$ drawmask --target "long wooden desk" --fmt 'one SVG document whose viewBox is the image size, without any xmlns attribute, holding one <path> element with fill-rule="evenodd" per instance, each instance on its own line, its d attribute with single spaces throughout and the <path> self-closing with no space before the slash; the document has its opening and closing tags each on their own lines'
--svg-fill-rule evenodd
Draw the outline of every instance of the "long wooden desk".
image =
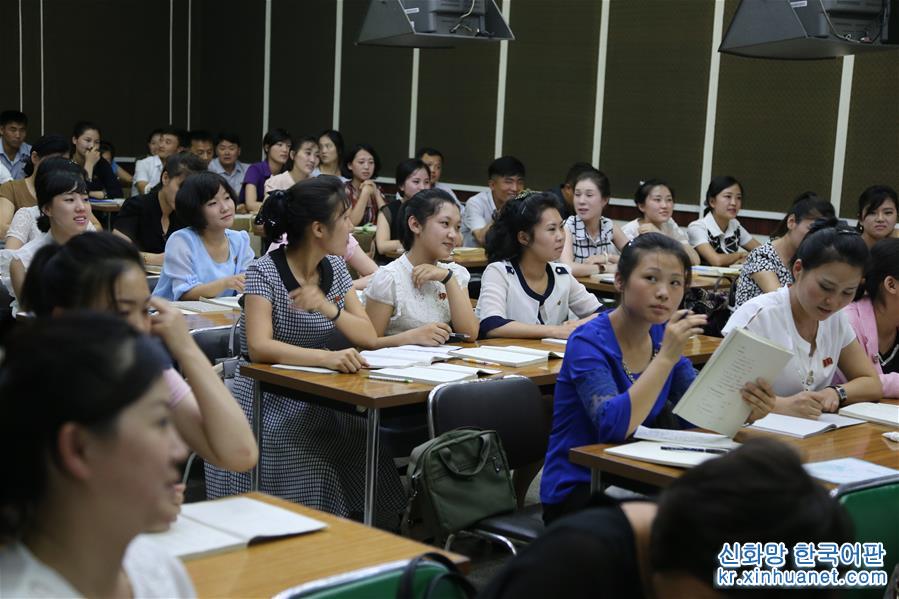
<svg viewBox="0 0 899 599">
<path fill-rule="evenodd" d="M 380 413 L 382 409 L 415 404 L 425 403 L 433 386 L 416 383 L 398 383 L 368 379 L 364 373 L 346 374 L 322 374 L 278 369 L 268 364 L 253 363 L 241 367 L 241 374 L 254 380 L 253 425 L 259 447 L 260 462 L 264 457 L 261 426 L 263 419 L 262 387 L 275 392 L 283 391 L 293 394 L 300 393 L 364 408 L 366 413 L 365 489 L 363 519 L 366 524 L 372 524 L 376 497 L 377 459 L 379 447 Z M 503 372 L 499 376 L 514 374 L 528 377 L 539 386 L 554 385 L 563 360 L 551 358 L 548 362 L 521 368 L 489 367 Z M 696 363 L 704 363 L 718 345 L 719 339 L 700 336 L 689 341 L 685 348 L 685 355 L 695 358 Z M 493 346 L 516 345 L 547 350 L 560 350 L 562 346 L 544 343 L 538 340 L 506 339 L 491 339 L 475 344 L 461 344 L 470 347 L 477 345 Z M 261 468 L 257 465 L 253 472 L 253 490 L 259 490 Z M 450 362 L 466 365 L 457 359 Z"/>
<path fill-rule="evenodd" d="M 209 328 L 223 326 L 232 326 L 241 317 L 241 312 L 234 311 L 222 312 L 183 314 L 191 331 L 199 329 Z"/>
<path fill-rule="evenodd" d="M 814 462 L 849 457 L 863 459 L 887 467 L 899 470 L 899 443 L 892 442 L 883 437 L 881 433 L 897 429 L 873 423 L 862 424 L 830 431 L 802 439 L 761 431 L 746 429 L 740 431 L 734 439 L 741 443 L 753 438 L 764 437 L 774 438 L 795 448 L 801 455 L 803 462 Z M 615 444 L 597 444 L 570 449 L 569 461 L 590 469 L 593 488 L 599 488 L 602 474 L 608 474 L 655 487 L 665 487 L 682 475 L 686 469 L 650 463 L 604 453 L 605 448 L 615 447 Z M 837 485 L 825 484 L 830 488 Z"/>
<path fill-rule="evenodd" d="M 452 255 L 448 261 L 454 262 L 468 269 L 474 269 L 479 270 L 485 268 L 488 263 L 486 252 L 483 248 L 476 248 Z M 388 258 L 396 259 L 405 252 L 399 251 L 386 254 Z"/>
<path fill-rule="evenodd" d="M 408 539 L 310 508 L 259 493 L 250 493 L 248 496 L 327 523 L 326 529 L 304 535 L 257 544 L 246 549 L 186 561 L 185 565 L 192 579 L 199 597 L 270 597 L 286 589 L 308 582 L 368 567 L 411 558 L 436 549 Z M 469 560 L 461 555 L 443 552 L 467 572 Z"/>
<path fill-rule="evenodd" d="M 731 285 L 731 279 L 727 277 L 712 277 L 701 275 L 693 275 L 691 282 L 691 287 L 705 289 L 714 289 L 717 283 L 719 289 L 728 289 Z M 589 290 L 605 296 L 613 296 L 618 293 L 613 283 L 597 281 L 588 276 L 584 277 L 577 277 L 577 280 L 583 284 Z"/>
</svg>

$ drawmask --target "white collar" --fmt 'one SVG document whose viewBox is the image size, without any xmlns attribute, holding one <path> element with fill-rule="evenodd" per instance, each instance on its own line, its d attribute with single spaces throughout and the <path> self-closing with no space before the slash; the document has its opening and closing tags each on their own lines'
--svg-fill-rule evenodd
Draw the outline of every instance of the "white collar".
<svg viewBox="0 0 899 599">
<path fill-rule="evenodd" d="M 711 211 L 702 219 L 706 227 L 711 234 L 716 237 L 723 236 L 727 237 L 731 233 L 735 231 L 738 225 L 736 219 L 731 219 L 728 223 L 727 230 L 722 232 Z"/>
</svg>

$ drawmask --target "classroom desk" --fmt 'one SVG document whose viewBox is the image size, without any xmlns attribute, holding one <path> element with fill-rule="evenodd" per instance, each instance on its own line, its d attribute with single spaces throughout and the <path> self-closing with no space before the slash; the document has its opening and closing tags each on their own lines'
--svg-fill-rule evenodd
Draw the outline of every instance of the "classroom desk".
<svg viewBox="0 0 899 599">
<path fill-rule="evenodd" d="M 863 459 L 887 467 L 899 470 L 899 443 L 891 442 L 884 438 L 881 434 L 896 428 L 872 423 L 862 424 L 830 431 L 802 439 L 755 430 L 743 429 L 734 438 L 739 442 L 744 442 L 752 438 L 765 437 L 774 438 L 787 444 L 799 451 L 803 462 L 814 462 L 849 457 Z M 597 444 L 570 449 L 569 461 L 591 469 L 591 485 L 598 490 L 602 472 L 654 487 L 665 487 L 682 475 L 686 469 L 650 463 L 608 454 L 603 451 L 616 444 Z M 821 482 L 830 489 L 837 485 Z"/>
<path fill-rule="evenodd" d="M 488 260 L 484 248 L 475 248 L 458 255 L 454 255 L 447 261 L 456 263 L 470 270 L 483 270 L 488 264 Z M 388 258 L 395 259 L 404 253 L 402 249 L 401 251 L 393 252 L 385 254 Z"/>
<path fill-rule="evenodd" d="M 705 289 L 714 289 L 717 283 L 719 289 L 728 289 L 731 285 L 731 279 L 727 277 L 712 277 L 701 275 L 692 276 L 691 287 Z M 586 277 L 577 277 L 577 280 L 583 284 L 587 289 L 591 291 L 607 297 L 613 296 L 617 294 L 614 284 L 610 283 L 597 281 L 588 276 Z"/>
<path fill-rule="evenodd" d="M 186 561 L 185 566 L 194 583 L 198 597 L 269 597 L 294 586 L 358 569 L 411 558 L 436 549 L 408 539 L 310 508 L 259 493 L 251 493 L 246 496 L 325 522 L 329 526 L 324 530 L 289 538 L 261 543 L 244 549 Z M 464 556 L 443 551 L 464 571 L 468 570 L 469 560 Z"/>
<path fill-rule="evenodd" d="M 253 363 L 241 367 L 241 374 L 254 380 L 253 427 L 259 447 L 260 462 L 264 455 L 261 430 L 264 407 L 261 399 L 263 387 L 272 392 L 284 391 L 294 394 L 298 393 L 335 401 L 366 409 L 364 524 L 372 524 L 376 494 L 377 457 L 379 448 L 380 413 L 382 409 L 426 402 L 433 386 L 416 383 L 398 383 L 368 379 L 364 373 L 346 374 L 321 374 L 272 368 L 270 364 Z M 502 371 L 501 375 L 516 374 L 528 377 L 539 386 L 554 385 L 562 363 L 560 359 L 551 358 L 548 362 L 520 368 L 488 367 Z M 705 361 L 721 340 L 699 336 L 703 338 L 691 339 L 685 347 L 685 355 L 694 356 L 699 364 Z M 516 345 L 547 350 L 561 350 L 562 346 L 544 343 L 539 340 L 511 339 L 492 339 L 482 341 L 477 345 L 490 346 Z M 260 467 L 253 469 L 252 489 L 259 490 Z M 452 360 L 451 363 L 466 364 L 458 360 Z M 461 344 L 471 348 L 477 344 Z"/>
<path fill-rule="evenodd" d="M 184 314 L 184 317 L 187 322 L 189 330 L 193 330 L 223 326 L 232 326 L 240 317 L 241 313 L 237 311 L 231 311 L 229 312 L 198 313 Z"/>
<path fill-rule="evenodd" d="M 113 217 L 120 211 L 125 199 L 90 199 L 91 209 L 93 213 L 102 213 L 102 218 L 97 219 L 102 221 L 105 230 L 112 231 Z"/>
</svg>

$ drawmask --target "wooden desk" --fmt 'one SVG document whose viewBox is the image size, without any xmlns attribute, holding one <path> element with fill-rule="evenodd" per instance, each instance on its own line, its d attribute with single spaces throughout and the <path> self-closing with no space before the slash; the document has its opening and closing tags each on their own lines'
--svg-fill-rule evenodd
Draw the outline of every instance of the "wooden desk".
<svg viewBox="0 0 899 599">
<path fill-rule="evenodd" d="M 731 279 L 727 277 L 710 277 L 701 275 L 697 275 L 692 277 L 691 287 L 705 289 L 714 289 L 717 283 L 719 289 L 728 289 L 731 285 Z M 608 297 L 613 296 L 617 294 L 614 284 L 610 283 L 597 281 L 588 276 L 586 277 L 577 277 L 577 280 L 583 284 L 589 290 Z"/>
<path fill-rule="evenodd" d="M 191 331 L 199 329 L 223 326 L 232 326 L 240 317 L 241 313 L 236 311 L 229 312 L 200 313 L 188 314 L 184 314 L 185 320 L 187 321 L 188 327 Z"/>
<path fill-rule="evenodd" d="M 752 438 L 765 437 L 774 438 L 787 444 L 799 451 L 803 462 L 814 462 L 849 457 L 863 459 L 887 467 L 899 470 L 899 443 L 890 442 L 883 437 L 881 433 L 897 429 L 873 423 L 865 423 L 823 433 L 804 439 L 747 429 L 741 430 L 734 439 L 742 443 Z M 665 487 L 682 475 L 685 469 L 644 462 L 604 453 L 604 449 L 616 446 L 612 444 L 599 444 L 570 449 L 569 461 L 591 469 L 593 488 L 598 488 L 602 472 L 660 488 Z M 837 486 L 821 482 L 830 488 Z"/>
<path fill-rule="evenodd" d="M 253 427 L 259 447 L 260 462 L 264 455 L 261 426 L 264 408 L 261 396 L 263 383 L 274 392 L 283 391 L 306 394 L 360 407 L 366 410 L 366 431 L 364 524 L 372 524 L 376 494 L 377 459 L 379 444 L 380 410 L 387 408 L 424 403 L 434 386 L 416 383 L 399 383 L 368 379 L 364 373 L 346 374 L 321 374 L 272 368 L 270 364 L 253 363 L 241 367 L 241 374 L 254 380 Z M 502 371 L 501 375 L 516 374 L 528 377 L 539 386 L 554 385 L 563 360 L 551 358 L 548 362 L 520 368 L 490 367 Z M 516 345 L 546 350 L 559 350 L 560 346 L 535 340 L 515 339 L 491 339 L 477 343 L 461 344 L 467 347 Z M 692 340 L 685 349 L 686 356 L 694 352 L 698 363 L 705 362 L 720 340 L 706 337 Z M 260 467 L 253 469 L 252 489 L 259 490 Z M 466 364 L 458 360 L 452 360 L 451 363 Z"/>
<path fill-rule="evenodd" d="M 367 567 L 411 558 L 436 549 L 405 538 L 310 508 L 258 493 L 250 493 L 248 496 L 327 523 L 327 529 L 300 536 L 262 543 L 245 549 L 186 561 L 185 566 L 192 579 L 199 597 L 269 597 L 297 585 Z M 468 570 L 469 560 L 461 555 L 443 552 L 464 570 Z"/>
<path fill-rule="evenodd" d="M 454 262 L 468 269 L 482 270 L 487 266 L 488 262 L 486 251 L 482 248 L 476 248 L 457 255 L 455 254 L 445 261 Z M 388 258 L 395 259 L 405 252 L 402 251 L 385 254 Z"/>
</svg>

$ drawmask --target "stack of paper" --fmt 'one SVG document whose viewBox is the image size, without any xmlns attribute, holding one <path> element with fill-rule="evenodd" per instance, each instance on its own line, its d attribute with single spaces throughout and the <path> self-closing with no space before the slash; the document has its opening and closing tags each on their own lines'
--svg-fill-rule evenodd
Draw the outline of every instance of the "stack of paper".
<svg viewBox="0 0 899 599">
<path fill-rule="evenodd" d="M 641 425 L 635 430 L 634 438 L 649 441 L 653 441 L 669 445 L 677 445 L 691 447 L 700 447 L 729 450 L 737 448 L 741 445 L 724 435 L 683 430 L 658 429 L 645 427 Z"/>
<path fill-rule="evenodd" d="M 815 420 L 773 413 L 769 413 L 768 415 L 754 422 L 749 428 L 800 438 L 806 438 L 824 432 L 862 423 L 864 421 L 833 414 L 823 414 Z"/>
<path fill-rule="evenodd" d="M 218 313 L 225 312 L 229 313 L 234 311 L 232 307 L 206 301 L 193 301 L 184 300 L 172 302 L 173 306 L 180 309 L 184 313 Z"/>
<path fill-rule="evenodd" d="M 487 365 L 498 365 L 514 367 L 520 367 L 547 362 L 549 352 L 534 351 L 538 353 L 516 351 L 516 350 L 503 347 L 482 346 L 475 348 L 464 348 L 450 352 L 451 356 L 458 357 L 470 361 Z"/>
<path fill-rule="evenodd" d="M 889 426 L 899 427 L 899 405 L 886 404 L 882 403 L 861 402 L 849 405 L 839 410 L 840 414 L 846 416 Z"/>
</svg>

